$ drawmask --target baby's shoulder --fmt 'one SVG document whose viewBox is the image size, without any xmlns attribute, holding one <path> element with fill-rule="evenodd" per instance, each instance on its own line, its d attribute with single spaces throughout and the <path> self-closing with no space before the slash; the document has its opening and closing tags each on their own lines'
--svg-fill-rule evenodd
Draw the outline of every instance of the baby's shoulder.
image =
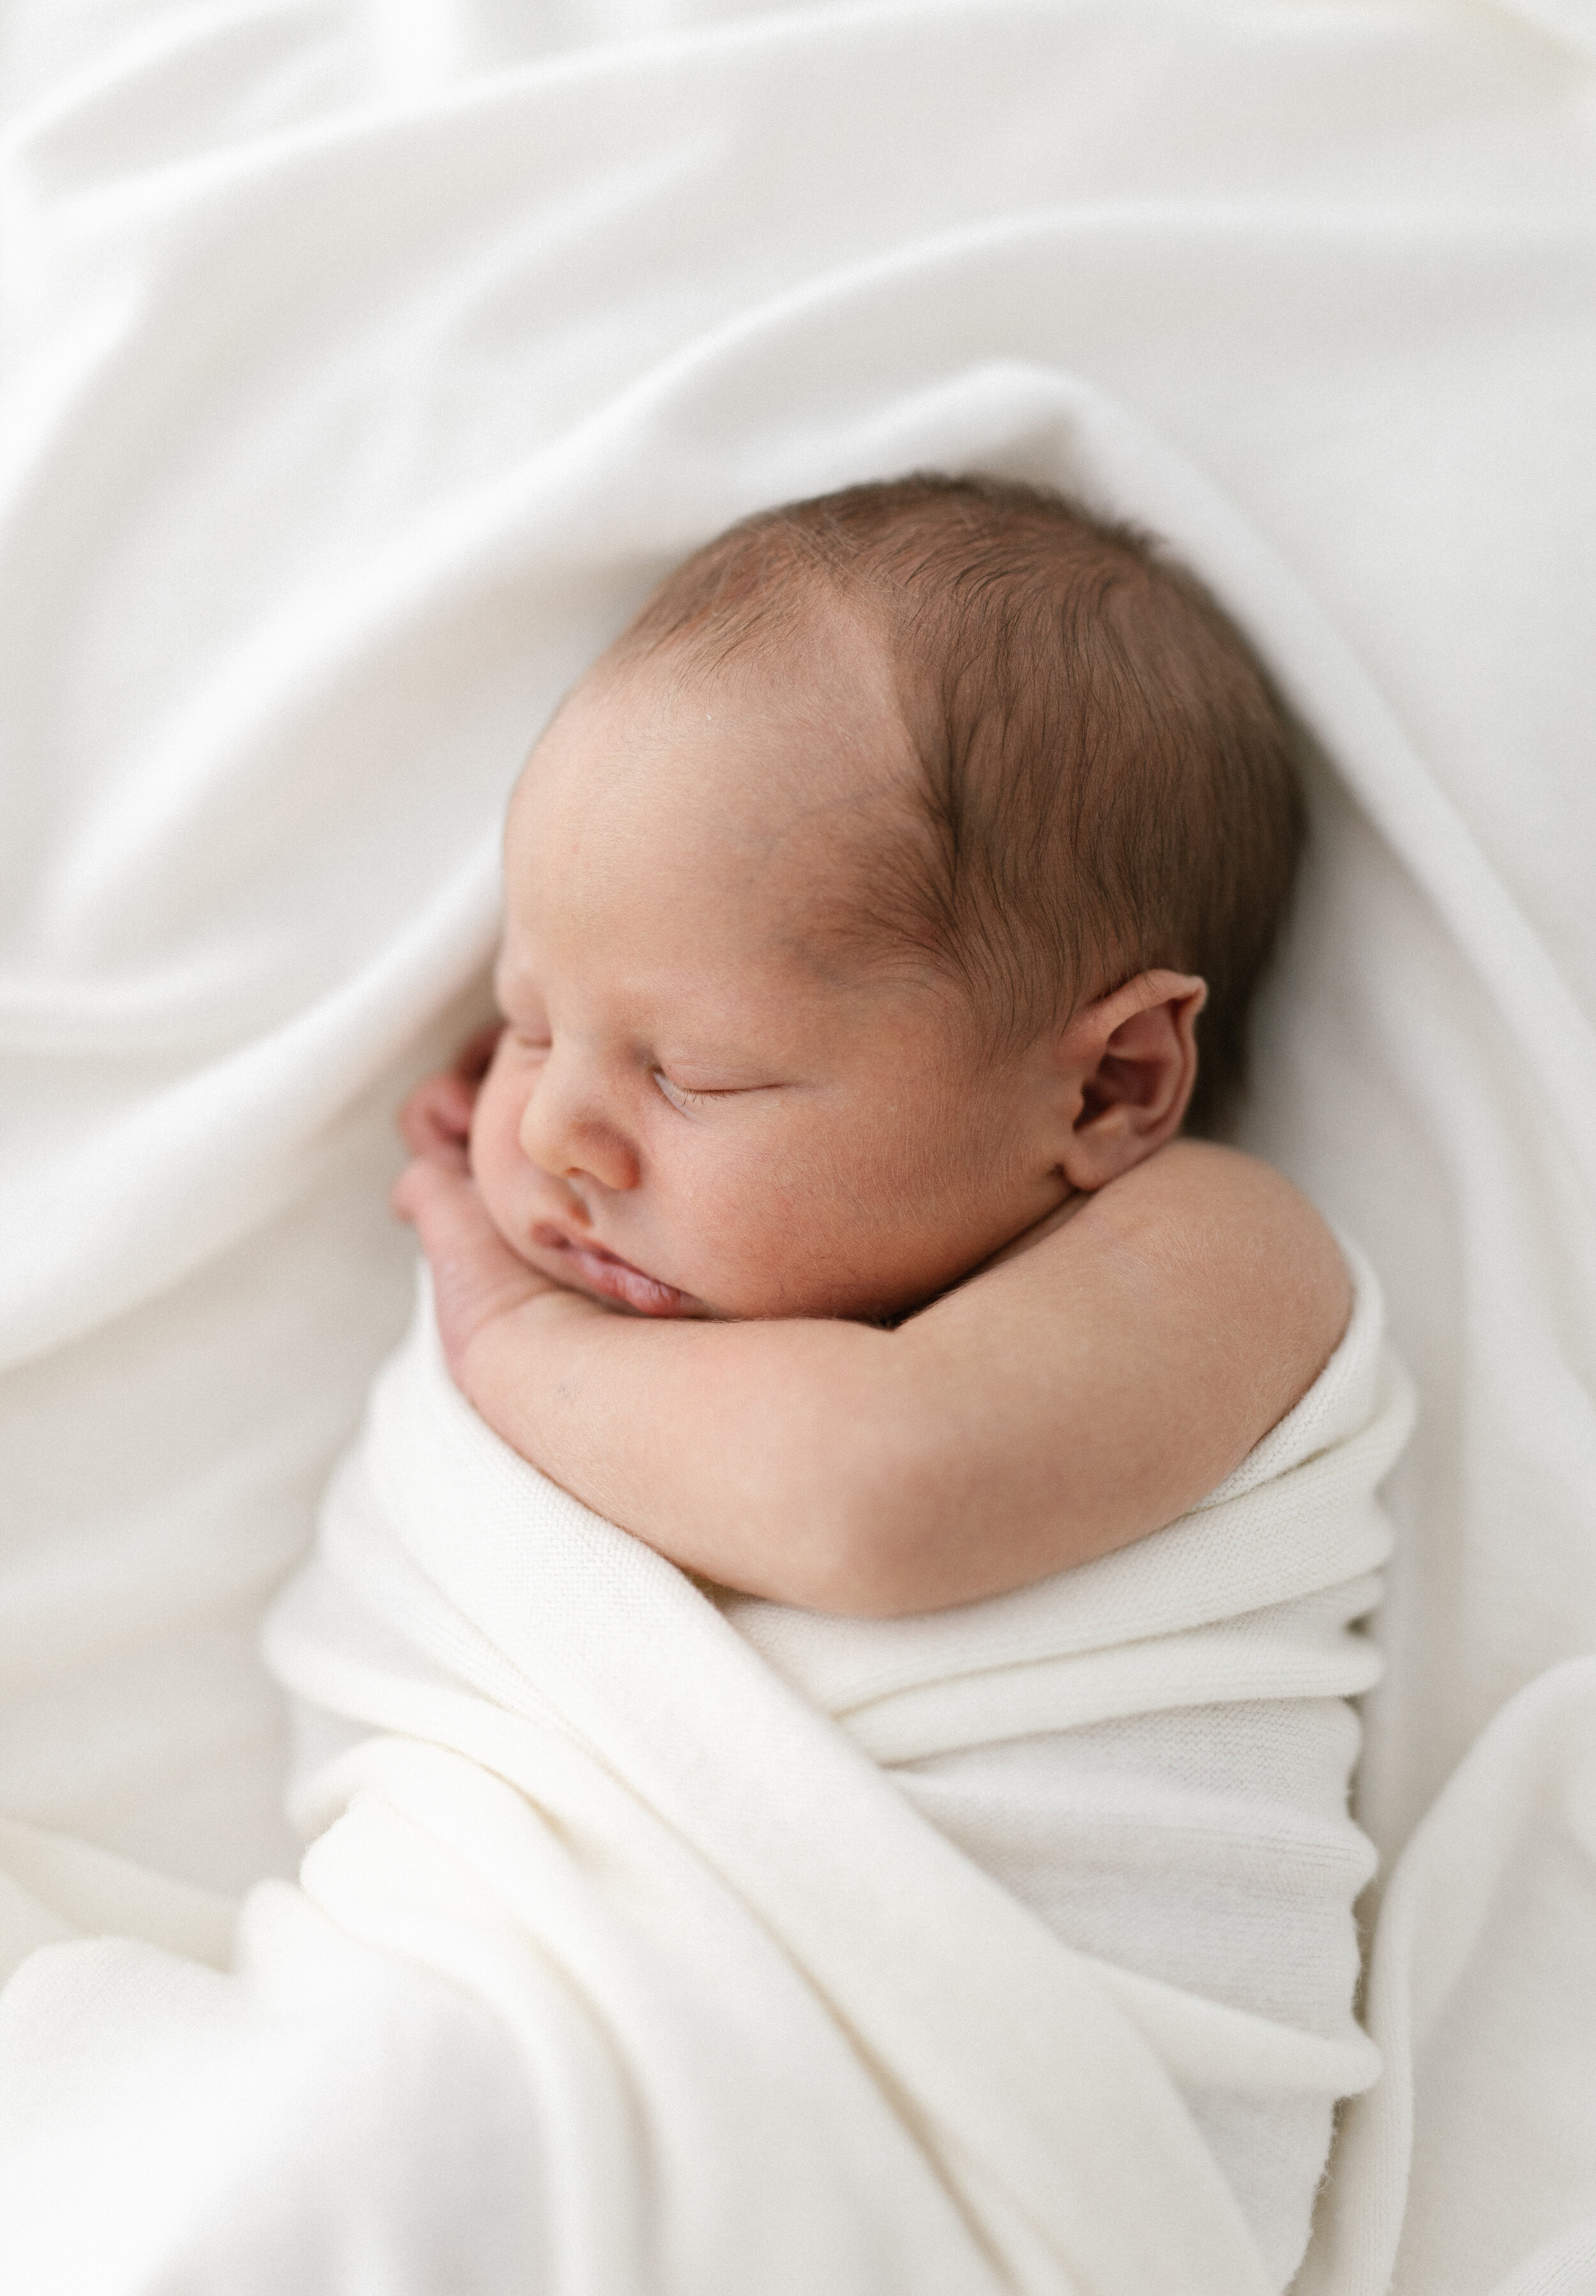
<svg viewBox="0 0 1596 2296">
<path fill-rule="evenodd" d="M 1330 1225 L 1304 1194 L 1270 1164 L 1231 1146 L 1179 1137 L 1094 1193 L 1083 1208 L 1082 1221 L 1109 1226 L 1122 1238 L 1183 1245 L 1217 1261 L 1288 1260 L 1306 1282 L 1333 1278 L 1346 1287 L 1345 1262 Z"/>
<path fill-rule="evenodd" d="M 1179 1139 L 1076 1204 L 1070 1216 L 1011 1262 L 1004 1301 L 1011 1317 L 1033 1324 L 1037 1339 L 1065 1322 L 1092 1331 L 1093 1350 L 1119 1364 L 1125 1381 L 1146 1395 L 1180 1393 L 1195 1409 L 1233 1429 L 1237 1458 L 1306 1392 L 1334 1352 L 1347 1326 L 1353 1298 L 1350 1273 L 1334 1234 L 1322 1215 L 1284 1177 L 1259 1160 L 1215 1144 Z"/>
<path fill-rule="evenodd" d="M 1179 1141 L 1082 1200 L 1075 1199 L 904 1327 L 908 1392 L 924 1391 L 926 1441 L 947 1489 L 972 1488 L 970 1459 L 979 1462 L 982 1493 L 1004 1492 L 1008 1536 L 1000 1567 L 986 1567 L 982 1591 L 1016 1584 L 1123 1546 L 1180 1518 L 1223 1483 L 1314 1386 L 1347 1330 L 1353 1281 L 1334 1235 L 1314 1208 L 1276 1171 L 1230 1148 Z M 895 1406 L 895 1431 L 910 1419 Z"/>
<path fill-rule="evenodd" d="M 1247 1360 L 1274 1387 L 1289 1388 L 1289 1403 L 1306 1390 L 1336 1348 L 1347 1324 L 1353 1300 L 1352 1277 L 1335 1234 L 1314 1204 L 1281 1174 L 1257 1158 L 1217 1144 L 1181 1138 L 1097 1192 L 1069 1226 L 1076 1252 L 1125 1267 L 1125 1279 L 1157 1313 L 1199 1341 L 1207 1333 L 1232 1366 Z"/>
</svg>

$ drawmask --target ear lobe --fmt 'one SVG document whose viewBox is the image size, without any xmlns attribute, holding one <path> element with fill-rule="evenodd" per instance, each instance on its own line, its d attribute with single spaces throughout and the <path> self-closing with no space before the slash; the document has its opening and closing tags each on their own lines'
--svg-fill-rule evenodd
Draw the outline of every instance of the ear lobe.
<svg viewBox="0 0 1596 2296">
<path fill-rule="evenodd" d="M 1072 1187 L 1093 1191 L 1143 1160 L 1178 1130 L 1197 1078 L 1196 1020 L 1207 999 L 1207 985 L 1199 978 L 1158 969 L 1138 976 L 1074 1017 L 1060 1046 L 1076 1094 L 1076 1111 L 1059 1164 Z"/>
</svg>

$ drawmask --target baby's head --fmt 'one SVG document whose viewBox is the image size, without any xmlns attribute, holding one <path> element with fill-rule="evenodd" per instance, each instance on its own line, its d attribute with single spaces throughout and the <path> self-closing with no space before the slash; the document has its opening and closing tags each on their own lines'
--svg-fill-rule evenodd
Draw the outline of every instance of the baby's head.
<svg viewBox="0 0 1596 2296">
<path fill-rule="evenodd" d="M 1247 1007 L 1286 906 L 1303 827 L 1286 726 L 1257 665 L 1209 598 L 1139 537 L 1039 490 L 996 482 L 921 478 L 855 488 L 750 519 L 686 561 L 566 701 L 532 755 L 510 807 L 499 997 L 508 1025 L 477 1105 L 471 1161 L 490 1214 L 517 1251 L 559 1279 L 653 1314 L 891 1316 L 937 1293 L 1068 1201 L 1142 1161 L 1196 1111 L 1208 1119 L 1241 1078 Z"/>
</svg>

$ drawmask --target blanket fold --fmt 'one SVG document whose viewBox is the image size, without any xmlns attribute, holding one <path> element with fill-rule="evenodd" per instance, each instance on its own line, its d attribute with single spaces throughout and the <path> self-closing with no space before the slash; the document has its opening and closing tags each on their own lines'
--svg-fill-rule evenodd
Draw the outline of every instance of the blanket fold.
<svg viewBox="0 0 1596 2296">
<path fill-rule="evenodd" d="M 1302 2296 L 1542 2296 L 1592 2279 L 1596 1968 L 1596 955 L 1588 887 L 1596 324 L 1592 20 L 1581 0 L 14 0 L 0 15 L 4 647 L 0 857 L 0 2286 L 37 2295 L 497 2296 L 512 2288 L 973 2292 L 1009 2275 L 1157 2288 L 1142 2251 L 1060 2244 L 1012 2202 L 1066 2123 L 1041 2120 L 1004 2184 L 891 2024 L 935 1909 L 908 1901 L 962 1860 L 965 1912 L 1031 1928 L 1011 1994 L 1067 1954 L 1169 2083 L 1277 2282 L 1353 2033 L 1336 1961 L 1366 1849 L 1341 1809 L 1376 1564 L 1200 1615 L 1126 1578 L 1128 1611 L 1076 1644 L 1062 1604 L 967 1617 L 963 1657 L 746 1611 L 658 1612 L 768 1771 L 767 1811 L 721 1808 L 722 1745 L 660 1734 L 689 1817 L 564 1689 L 508 1570 L 528 1486 L 494 1486 L 500 1600 L 465 1603 L 383 1518 L 342 1588 L 330 1562 L 281 1646 L 308 1690 L 306 1885 L 242 1892 L 299 1858 L 281 1810 L 282 1700 L 257 1658 L 260 1612 L 309 1546 L 318 1496 L 405 1316 L 410 1254 L 383 1211 L 394 1104 L 483 1017 L 501 805 L 530 734 L 670 565 L 765 504 L 924 465 L 1056 483 L 1163 537 L 1248 632 L 1305 729 L 1312 838 L 1293 925 L 1262 1006 L 1240 1138 L 1367 1246 L 1424 1402 L 1387 1496 L 1399 1531 L 1377 1626 L 1387 1669 L 1364 1706 L 1357 1809 L 1387 1868 L 1366 2000 L 1385 2074 L 1346 2110 Z M 871 1950 L 851 1990 L 747 1879 L 784 1826 L 816 1932 L 842 1908 Z M 1182 2260 L 1181 2292 L 1251 2285 L 1219 2231 Z M 821 1725 L 858 1759 L 828 1758 L 842 1848 L 798 1752 Z M 1140 2144 L 1124 2084 L 1101 2089 L 1102 2144 Z M 772 1734 L 753 1683 L 796 1701 L 811 1736 Z M 1300 1553 L 1265 1496 L 1254 1553 Z M 937 2003 L 916 2045 L 962 2062 Z M 780 2112 L 749 2105 L 750 2062 L 779 2079 Z M 1067 2048 L 1053 2072 L 1092 2087 L 1095 2059 Z"/>
<path fill-rule="evenodd" d="M 330 1494 L 317 1558 L 281 1598 L 267 1628 L 270 1663 L 305 1708 L 297 1816 L 315 1841 L 301 1886 L 343 1930 L 465 1983 L 520 2037 L 543 2113 L 567 2136 L 553 2288 L 870 2285 L 1177 2293 L 1278 2289 L 1299 2259 L 1336 2098 L 1368 2086 L 1379 2062 L 1349 2013 L 1356 1959 L 1350 1906 L 1372 1860 L 1345 1808 L 1355 1733 L 1343 1699 L 1371 1680 L 1373 1652 L 1354 1625 L 1373 1604 L 1390 1534 L 1373 1493 L 1407 1431 L 1407 1383 L 1383 1349 L 1378 1291 L 1356 1261 L 1357 1306 L 1344 1341 L 1309 1397 L 1207 1503 L 1152 1540 L 1035 1587 L 950 1613 L 893 1621 L 840 1620 L 702 1592 L 651 1550 L 590 1513 L 502 1446 L 449 1384 L 424 1297 L 410 1340 L 377 1383 L 365 1434 Z"/>
</svg>

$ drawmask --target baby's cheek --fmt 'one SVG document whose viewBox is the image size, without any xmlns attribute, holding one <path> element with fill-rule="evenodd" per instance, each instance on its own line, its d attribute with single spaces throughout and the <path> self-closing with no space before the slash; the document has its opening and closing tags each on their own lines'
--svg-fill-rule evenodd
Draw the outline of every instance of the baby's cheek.
<svg viewBox="0 0 1596 2296">
<path fill-rule="evenodd" d="M 765 1319 L 832 1312 L 839 1270 L 827 1221 L 809 1208 L 789 1207 L 781 1217 L 766 1218 L 755 1210 L 723 1227 L 703 1256 L 699 1282 L 689 1274 L 679 1280 L 712 1305 L 717 1314 L 735 1319 Z"/>
<path fill-rule="evenodd" d="M 516 1216 L 517 1180 L 520 1163 L 513 1111 L 506 1107 L 503 1091 L 494 1092 L 491 1078 L 478 1096 L 470 1133 L 470 1167 L 486 1210 L 503 1240 L 520 1253 L 524 1249 Z"/>
<path fill-rule="evenodd" d="M 495 1062 L 485 1074 L 473 1096 L 468 1135 L 471 1156 L 474 1170 L 485 1145 L 488 1133 L 497 1120 L 503 1093 L 503 1082 L 498 1062 Z"/>
</svg>

